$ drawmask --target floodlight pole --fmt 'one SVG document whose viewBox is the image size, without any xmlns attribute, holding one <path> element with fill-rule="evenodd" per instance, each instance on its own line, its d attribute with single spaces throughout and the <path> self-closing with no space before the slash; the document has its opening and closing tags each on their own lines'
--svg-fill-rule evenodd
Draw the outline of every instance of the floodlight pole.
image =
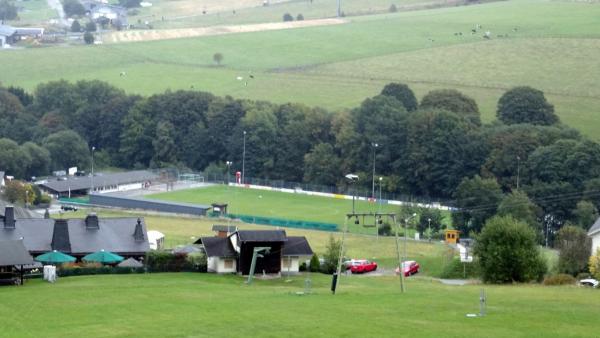
<svg viewBox="0 0 600 338">
<path fill-rule="evenodd" d="M 243 150 L 242 169 L 242 185 L 245 184 L 245 163 L 246 145 L 246 132 L 244 129 L 243 134 Z"/>
<path fill-rule="evenodd" d="M 341 0 L 337 0 L 337 17 L 341 17 Z"/>
<path fill-rule="evenodd" d="M 429 234 L 428 239 L 430 243 L 431 241 L 431 218 L 428 218 L 428 230 Z"/>
<path fill-rule="evenodd" d="M 94 189 L 94 156 L 95 146 L 92 146 L 91 151 L 91 193 L 93 193 Z"/>
<path fill-rule="evenodd" d="M 378 143 L 372 143 L 373 151 L 373 164 L 372 183 L 372 194 L 371 196 L 374 200 L 375 196 L 375 162 L 376 148 L 378 147 Z"/>
</svg>

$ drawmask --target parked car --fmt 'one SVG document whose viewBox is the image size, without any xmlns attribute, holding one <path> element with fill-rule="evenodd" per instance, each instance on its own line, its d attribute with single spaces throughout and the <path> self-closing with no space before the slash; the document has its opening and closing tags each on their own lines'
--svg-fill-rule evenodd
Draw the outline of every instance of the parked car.
<svg viewBox="0 0 600 338">
<path fill-rule="evenodd" d="M 69 205 L 61 205 L 61 209 L 65 211 L 76 211 L 78 210 L 77 207 Z"/>
<path fill-rule="evenodd" d="M 415 274 L 419 272 L 420 266 L 416 261 L 406 261 L 402 263 L 403 267 L 404 276 L 409 276 Z M 400 267 L 396 268 L 395 273 L 398 274 L 400 273 Z"/>
<path fill-rule="evenodd" d="M 375 262 L 370 261 L 366 260 L 351 260 L 350 269 L 351 273 L 364 273 L 374 271 L 377 269 L 377 263 Z"/>
<path fill-rule="evenodd" d="M 587 278 L 589 279 L 583 279 L 579 281 L 579 285 L 584 286 L 588 286 L 594 288 L 598 288 L 598 287 L 600 284 L 600 283 L 598 280 L 591 278 Z"/>
</svg>

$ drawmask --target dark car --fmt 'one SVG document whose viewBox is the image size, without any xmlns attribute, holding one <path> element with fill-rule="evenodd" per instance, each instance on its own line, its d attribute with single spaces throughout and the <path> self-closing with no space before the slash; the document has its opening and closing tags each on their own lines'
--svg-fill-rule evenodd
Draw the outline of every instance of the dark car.
<svg viewBox="0 0 600 338">
<path fill-rule="evenodd" d="M 78 210 L 77 207 L 69 205 L 61 205 L 61 209 L 65 211 L 76 211 Z"/>
</svg>

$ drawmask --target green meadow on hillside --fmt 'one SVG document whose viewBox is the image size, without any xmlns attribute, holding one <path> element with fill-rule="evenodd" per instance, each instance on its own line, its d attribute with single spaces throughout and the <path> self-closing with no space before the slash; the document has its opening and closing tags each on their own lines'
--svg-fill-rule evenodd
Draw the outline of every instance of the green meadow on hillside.
<svg viewBox="0 0 600 338">
<path fill-rule="evenodd" d="M 597 114 L 600 104 L 600 82 L 594 80 L 600 66 L 597 56 L 600 33 L 594 28 L 600 26 L 600 3 L 536 0 L 514 0 L 477 5 L 358 17 L 351 18 L 347 24 L 297 29 L 146 42 L 62 48 L 12 50 L 0 52 L 0 70 L 2 84 L 23 86 L 31 90 L 39 83 L 62 78 L 69 80 L 88 79 L 105 80 L 132 93 L 151 94 L 170 89 L 189 89 L 209 91 L 215 94 L 280 102 L 298 102 L 333 109 L 346 109 L 356 106 L 365 98 L 377 94 L 387 82 L 407 82 L 421 98 L 428 90 L 451 87 L 460 90 L 476 99 L 486 122 L 494 121 L 496 102 L 505 90 L 515 85 L 530 85 L 545 91 L 550 102 L 554 104 L 561 120 L 597 140 Z M 223 66 L 213 65 L 212 55 L 217 52 L 224 54 Z M 255 78 L 248 82 L 235 80 L 239 75 L 247 79 L 251 73 Z M 469 31 L 478 24 L 484 26 L 475 35 Z M 489 29 L 492 39 L 486 40 L 481 36 Z"/>
</svg>

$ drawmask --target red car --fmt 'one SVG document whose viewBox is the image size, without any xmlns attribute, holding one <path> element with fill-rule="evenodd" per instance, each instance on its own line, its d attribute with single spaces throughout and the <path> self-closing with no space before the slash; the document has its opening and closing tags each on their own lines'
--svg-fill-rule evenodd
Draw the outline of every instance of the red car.
<svg viewBox="0 0 600 338">
<path fill-rule="evenodd" d="M 353 273 L 364 273 L 374 271 L 377 269 L 377 263 L 375 262 L 370 261 L 366 260 L 352 260 L 350 266 L 350 271 Z"/>
<path fill-rule="evenodd" d="M 420 266 L 416 261 L 406 261 L 402 264 L 404 268 L 404 276 L 409 276 L 415 274 L 419 272 Z M 400 268 L 396 268 L 395 273 L 398 274 L 400 273 Z"/>
</svg>

